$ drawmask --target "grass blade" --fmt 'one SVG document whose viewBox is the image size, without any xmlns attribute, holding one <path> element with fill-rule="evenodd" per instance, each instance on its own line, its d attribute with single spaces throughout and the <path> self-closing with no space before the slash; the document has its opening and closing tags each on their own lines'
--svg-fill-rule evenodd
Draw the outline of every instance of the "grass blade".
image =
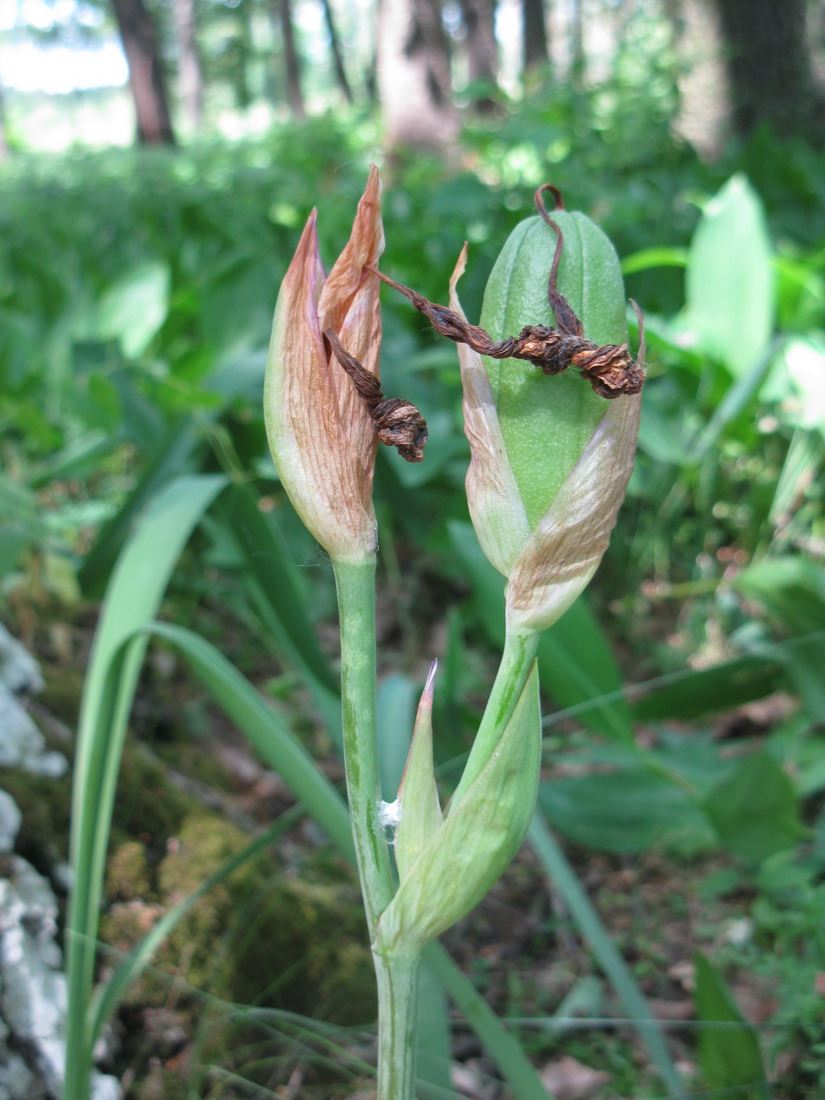
<svg viewBox="0 0 825 1100">
<path fill-rule="evenodd" d="M 218 511 L 224 521 L 227 532 L 234 538 L 247 564 L 249 575 L 255 578 L 275 617 L 267 620 L 267 627 L 307 679 L 338 697 L 338 679 L 320 645 L 313 627 L 312 605 L 300 571 L 292 561 L 274 516 L 262 513 L 249 486 L 235 483 L 218 504 Z"/>
<path fill-rule="evenodd" d="M 253 686 L 213 645 L 192 631 L 176 625 L 156 622 L 148 628 L 156 636 L 170 641 L 181 651 L 195 673 L 208 689 L 213 697 L 246 736 L 263 761 L 277 772 L 315 820 L 348 858 L 355 858 L 348 814 L 344 800 L 319 770 L 310 756 L 272 708 L 267 705 Z"/>
<path fill-rule="evenodd" d="M 770 1094 L 762 1060 L 756 1029 L 746 1021 L 722 977 L 705 955 L 698 951 L 695 958 L 696 987 L 694 996 L 698 1020 L 704 1025 L 699 1031 L 698 1058 L 706 1088 L 719 1093 L 730 1100 L 768 1100 Z"/>
<path fill-rule="evenodd" d="M 182 425 L 174 424 L 158 447 L 154 449 L 152 459 L 137 485 L 120 510 L 104 527 L 78 572 L 78 580 L 85 595 L 92 597 L 100 595 L 136 520 L 170 481 L 191 465 L 192 456 L 201 438 L 201 430 L 190 420 Z"/>
<path fill-rule="evenodd" d="M 83 693 L 75 754 L 72 799 L 71 860 L 74 876 L 67 921 L 66 952 L 68 991 L 65 1100 L 86 1100 L 95 1036 L 88 1029 L 87 1008 L 92 987 L 101 892 L 115 790 L 128 718 L 146 642 L 130 640 L 155 614 L 175 563 L 194 526 L 227 482 L 223 476 L 183 477 L 169 484 L 154 498 L 123 551 L 111 577 L 96 634 Z"/>
<path fill-rule="evenodd" d="M 432 1094 L 434 1089 L 440 1091 L 442 1095 L 454 1097 L 455 1093 L 450 1086 L 450 1065 L 451 1059 L 450 1022 L 444 986 L 426 957 L 422 962 L 419 979 L 417 1044 L 417 1092 L 423 1096 L 425 1092 L 424 1082 Z"/>
</svg>

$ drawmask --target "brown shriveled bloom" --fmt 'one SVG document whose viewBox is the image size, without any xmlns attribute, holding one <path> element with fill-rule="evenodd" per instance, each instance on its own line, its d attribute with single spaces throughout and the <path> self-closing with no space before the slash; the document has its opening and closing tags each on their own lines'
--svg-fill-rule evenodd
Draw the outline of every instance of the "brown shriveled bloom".
<svg viewBox="0 0 825 1100">
<path fill-rule="evenodd" d="M 372 485 L 377 439 L 420 450 L 427 432 L 420 418 L 405 430 L 397 424 L 397 402 L 385 402 L 378 385 L 381 326 L 378 279 L 371 270 L 385 247 L 380 205 L 382 184 L 374 166 L 357 210 L 350 239 L 327 276 L 323 270 L 318 250 L 315 210 L 311 213 L 281 287 L 276 308 L 265 381 L 264 410 L 269 446 L 282 483 L 302 521 L 334 560 L 360 562 L 376 550 L 376 524 L 372 501 Z"/>
</svg>

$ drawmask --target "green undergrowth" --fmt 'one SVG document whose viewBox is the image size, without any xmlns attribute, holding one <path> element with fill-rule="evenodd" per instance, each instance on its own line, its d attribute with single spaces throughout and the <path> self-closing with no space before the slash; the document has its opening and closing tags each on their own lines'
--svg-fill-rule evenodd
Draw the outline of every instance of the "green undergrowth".
<svg viewBox="0 0 825 1100">
<path fill-rule="evenodd" d="M 742 973 L 759 975 L 761 1052 L 782 1100 L 824 1087 L 816 1061 L 823 1039 L 817 976 L 825 967 L 822 939 L 825 582 L 823 578 L 825 414 L 816 381 L 825 359 L 825 237 L 822 164 L 809 149 L 760 135 L 709 166 L 670 139 L 664 114 L 636 97 L 579 103 L 582 141 L 571 141 L 573 105 L 561 98 L 467 128 L 460 167 L 413 156 L 386 167 L 384 271 L 441 302 L 462 241 L 471 244 L 461 301 L 476 321 L 486 276 L 510 228 L 530 211 L 532 189 L 549 179 L 564 190 L 569 208 L 588 210 L 616 242 L 631 293 L 646 312 L 649 372 L 636 468 L 611 546 L 591 591 L 541 642 L 545 766 L 539 802 L 647 995 L 691 999 L 675 962 L 704 974 L 701 1003 L 674 1043 L 696 1065 L 699 1027 L 744 1031 L 713 969 L 676 956 L 667 929 L 686 932 L 739 995 Z M 320 206 L 323 257 L 337 255 L 372 158 L 372 129 L 328 118 L 234 145 L 214 143 L 161 153 L 122 151 L 14 158 L 0 168 L 0 591 L 8 624 L 32 627 L 45 653 L 55 624 L 77 640 L 75 659 L 50 668 L 45 703 L 68 727 L 74 723 L 93 614 L 124 546 L 169 486 L 224 475 L 172 575 L 161 618 L 196 630 L 244 672 L 336 784 L 340 779 L 334 588 L 329 563 L 299 525 L 267 459 L 259 398 L 275 293 L 311 205 Z M 224 880 L 185 917 L 127 995 L 123 1020 L 179 1000 L 183 1029 L 212 1073 L 207 1086 L 172 1063 L 164 1077 L 147 1068 L 140 1097 L 235 1096 L 237 1083 L 288 1082 L 297 1062 L 307 1073 L 303 1095 L 331 1100 L 369 1079 L 370 969 L 351 874 L 319 850 L 317 834 L 290 836 L 290 860 L 263 853 Z M 380 695 L 388 797 L 404 763 L 396 715 L 410 715 L 431 655 L 441 658 L 434 706 L 439 776 L 448 792 L 478 721 L 501 628 L 502 578 L 480 558 L 462 495 L 467 459 L 455 356 L 399 298 L 384 290 L 384 390 L 417 402 L 431 427 L 426 462 L 412 468 L 379 454 L 375 498 L 381 533 L 379 627 Z M 252 831 L 292 802 L 286 788 L 235 825 L 185 791 L 182 776 L 225 808 L 241 799 L 210 746 L 239 739 L 235 723 L 181 669 L 177 636 L 152 645 L 130 727 L 115 800 L 104 939 L 115 953 L 132 947 L 162 911 L 241 849 Z M 518 1033 L 539 1062 L 564 1050 L 610 1075 L 602 1094 L 664 1095 L 649 1062 L 635 1078 L 627 1011 L 587 951 L 575 973 L 553 974 L 552 996 L 540 988 L 544 953 L 562 955 L 574 932 L 556 899 L 523 951 L 532 972 L 503 992 L 483 959 L 474 969 L 503 1015 L 552 1017 L 575 988 L 585 1016 L 625 1015 L 619 1038 Z M 25 812 L 20 850 L 41 866 L 65 855 L 66 785 L 7 774 L 3 781 Z M 518 865 L 503 885 L 519 905 L 501 925 L 519 926 L 550 873 Z M 496 921 L 495 898 L 461 929 L 470 944 Z M 728 1088 L 706 1046 L 696 1087 Z M 661 885 L 643 889 L 632 870 L 660 859 Z"/>
</svg>

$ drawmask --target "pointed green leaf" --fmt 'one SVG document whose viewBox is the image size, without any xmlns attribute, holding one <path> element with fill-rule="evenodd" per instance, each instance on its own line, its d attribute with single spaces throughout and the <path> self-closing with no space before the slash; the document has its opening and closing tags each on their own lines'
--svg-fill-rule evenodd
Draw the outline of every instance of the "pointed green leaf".
<svg viewBox="0 0 825 1100">
<path fill-rule="evenodd" d="M 773 330 L 775 305 L 772 251 L 761 200 L 744 176 L 735 174 L 706 205 L 691 244 L 686 284 L 688 321 L 695 332 L 701 349 L 722 363 L 737 377 L 749 370 L 766 348 Z"/>
<path fill-rule="evenodd" d="M 733 771 L 716 785 L 705 803 L 708 814 L 723 844 L 738 856 L 750 862 L 760 862 L 769 856 L 798 844 L 807 833 L 801 821 L 796 794 L 792 783 L 776 760 L 766 752 L 758 752 L 741 760 Z"/>
<path fill-rule="evenodd" d="M 703 1026 L 699 1029 L 698 1054 L 704 1085 L 714 1093 L 724 1094 L 727 1100 L 768 1100 L 769 1094 L 756 1032 L 745 1020 L 722 977 L 703 954 L 697 953 L 695 960 L 696 987 L 694 997 L 697 1017 Z"/>
<path fill-rule="evenodd" d="M 400 878 L 403 882 L 418 859 L 432 845 L 443 822 L 434 774 L 432 716 L 433 686 L 437 663 L 433 662 L 418 708 L 413 737 L 399 793 L 400 817 L 395 836 L 395 852 Z"/>
<path fill-rule="evenodd" d="M 375 950 L 388 954 L 404 954 L 418 950 L 473 909 L 505 870 L 521 844 L 532 815 L 536 797 L 541 751 L 541 730 L 537 672 L 534 666 L 511 718 L 487 764 L 456 805 L 450 805 L 441 830 L 408 873 L 379 923 Z"/>
</svg>

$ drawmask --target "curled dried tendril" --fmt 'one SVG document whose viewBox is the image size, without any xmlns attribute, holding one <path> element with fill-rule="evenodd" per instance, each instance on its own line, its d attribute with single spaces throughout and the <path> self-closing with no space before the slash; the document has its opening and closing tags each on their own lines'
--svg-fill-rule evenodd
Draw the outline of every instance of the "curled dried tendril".
<svg viewBox="0 0 825 1100">
<path fill-rule="evenodd" d="M 431 302 L 415 291 L 397 282 L 373 267 L 368 268 L 385 283 L 405 295 L 416 309 L 426 316 L 437 332 L 457 343 L 464 343 L 479 353 L 496 359 L 517 358 L 532 362 L 548 375 L 560 374 L 572 366 L 579 370 L 599 396 L 610 399 L 626 394 L 639 394 L 644 382 L 644 370 L 630 355 L 627 345 L 597 345 L 584 337 L 581 321 L 557 287 L 558 268 L 563 246 L 563 233 L 546 209 L 543 198 L 544 192 L 549 191 L 555 198 L 555 210 L 564 209 L 561 193 L 553 185 L 544 184 L 536 191 L 534 199 L 539 215 L 555 232 L 557 240 L 549 277 L 547 296 L 556 321 L 555 327 L 543 325 L 525 326 L 517 336 L 494 342 L 484 328 L 470 324 L 462 317 L 447 307 Z M 636 304 L 632 303 L 637 313 L 642 331 L 642 316 Z"/>
<path fill-rule="evenodd" d="M 386 399 L 375 376 L 344 349 L 337 336 L 332 330 L 325 330 L 323 335 L 330 345 L 338 362 L 351 379 L 358 394 L 362 398 L 375 425 L 379 440 L 386 445 L 396 447 L 400 455 L 408 462 L 421 462 L 428 437 L 426 422 L 414 405 L 404 399 Z"/>
</svg>

